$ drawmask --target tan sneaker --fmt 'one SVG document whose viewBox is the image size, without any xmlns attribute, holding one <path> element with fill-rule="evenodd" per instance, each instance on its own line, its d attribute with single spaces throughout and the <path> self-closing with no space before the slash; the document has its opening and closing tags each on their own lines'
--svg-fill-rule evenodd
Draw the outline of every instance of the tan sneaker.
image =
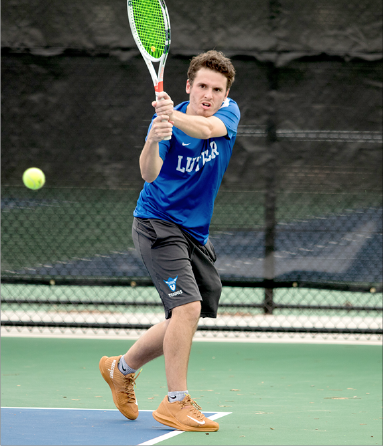
<svg viewBox="0 0 383 446">
<path fill-rule="evenodd" d="M 139 413 L 137 402 L 134 390 L 135 381 L 140 372 L 136 376 L 134 373 L 126 375 L 123 375 L 118 369 L 118 363 L 122 355 L 118 356 L 110 357 L 106 356 L 102 357 L 99 363 L 99 368 L 104 379 L 109 385 L 112 392 L 113 400 L 119 411 L 128 419 L 133 420 L 137 418 Z"/>
<path fill-rule="evenodd" d="M 218 431 L 219 427 L 218 423 L 207 418 L 200 412 L 201 408 L 189 395 L 186 395 L 184 400 L 172 403 L 169 402 L 167 395 L 163 400 L 157 410 L 152 413 L 155 420 L 165 425 L 184 431 L 190 431 L 213 432 Z"/>
</svg>

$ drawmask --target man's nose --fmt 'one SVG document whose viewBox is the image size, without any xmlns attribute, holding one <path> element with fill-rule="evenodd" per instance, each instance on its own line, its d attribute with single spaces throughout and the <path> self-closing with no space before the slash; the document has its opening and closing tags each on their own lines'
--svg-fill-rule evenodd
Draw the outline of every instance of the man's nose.
<svg viewBox="0 0 383 446">
<path fill-rule="evenodd" d="M 206 89 L 205 92 L 205 97 L 207 98 L 211 98 L 212 96 L 212 89 Z"/>
</svg>

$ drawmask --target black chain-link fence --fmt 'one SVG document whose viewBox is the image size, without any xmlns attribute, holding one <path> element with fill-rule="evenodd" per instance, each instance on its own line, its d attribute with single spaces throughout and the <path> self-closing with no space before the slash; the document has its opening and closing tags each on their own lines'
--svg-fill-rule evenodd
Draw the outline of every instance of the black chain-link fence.
<svg viewBox="0 0 383 446">
<path fill-rule="evenodd" d="M 270 0 L 256 3 L 246 0 L 218 3 L 207 0 L 185 4 L 167 1 L 172 27 L 172 46 L 165 73 L 165 88 L 176 103 L 185 100 L 186 71 L 192 55 L 214 47 L 231 56 L 238 75 L 229 95 L 238 102 L 242 114 L 235 150 L 216 202 L 210 235 L 218 255 L 217 265 L 224 287 L 218 320 L 201 320 L 199 329 L 237 332 L 382 333 L 382 93 L 381 2 L 320 1 L 313 3 Z M 11 327 L 143 329 L 164 318 L 160 301 L 133 246 L 131 235 L 132 214 L 142 185 L 137 161 L 152 114 L 153 87 L 147 69 L 133 42 L 125 12 L 125 3 L 82 2 L 82 3 L 5 1 L 2 8 L 2 326 Z M 43 189 L 34 192 L 22 186 L 21 176 L 27 167 L 40 167 L 48 179 Z"/>
</svg>

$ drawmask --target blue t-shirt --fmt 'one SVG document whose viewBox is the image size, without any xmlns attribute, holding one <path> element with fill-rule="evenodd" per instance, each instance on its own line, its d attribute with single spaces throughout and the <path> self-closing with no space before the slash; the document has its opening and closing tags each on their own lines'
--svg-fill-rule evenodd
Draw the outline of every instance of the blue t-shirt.
<svg viewBox="0 0 383 446">
<path fill-rule="evenodd" d="M 145 182 L 143 189 L 140 194 L 134 213 L 134 217 L 159 219 L 174 222 L 191 235 L 200 243 L 204 245 L 208 239 L 210 222 L 213 214 L 214 202 L 224 174 L 227 169 L 236 137 L 238 124 L 240 119 L 240 111 L 235 101 L 227 98 L 214 116 L 222 120 L 227 129 L 227 135 L 223 137 L 212 138 L 204 140 L 190 137 L 174 126 L 170 141 L 160 141 L 159 146 L 159 154 L 164 162 L 159 175 L 152 183 Z M 185 113 L 189 102 L 184 102 L 175 107 L 175 110 Z"/>
</svg>

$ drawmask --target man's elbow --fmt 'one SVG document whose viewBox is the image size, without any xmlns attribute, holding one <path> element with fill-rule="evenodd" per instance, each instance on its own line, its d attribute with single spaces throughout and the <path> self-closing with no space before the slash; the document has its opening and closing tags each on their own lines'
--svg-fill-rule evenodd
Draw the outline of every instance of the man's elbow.
<svg viewBox="0 0 383 446">
<path fill-rule="evenodd" d="M 207 139 L 224 136 L 227 135 L 227 130 L 225 125 L 221 120 L 220 122 L 219 118 L 212 117 L 206 119 L 206 125 L 201 129 L 202 131 L 202 135 L 201 139 Z"/>
<path fill-rule="evenodd" d="M 202 134 L 201 137 L 202 140 L 207 140 L 213 137 L 213 134 L 211 130 L 209 129 L 205 129 Z"/>
<path fill-rule="evenodd" d="M 209 125 L 204 125 L 200 130 L 200 139 L 206 140 L 212 138 L 213 136 L 213 132 L 214 128 L 213 127 Z"/>
<path fill-rule="evenodd" d="M 160 169 L 156 168 L 159 166 L 153 166 L 153 164 L 148 162 L 147 158 L 143 157 L 141 153 L 141 155 L 139 161 L 140 171 L 142 179 L 146 182 L 151 183 L 158 177 Z"/>
<path fill-rule="evenodd" d="M 147 172 L 143 172 L 141 169 L 141 176 L 144 181 L 148 183 L 152 183 L 158 176 L 158 174 L 156 175 L 152 173 Z"/>
<path fill-rule="evenodd" d="M 140 166 L 141 177 L 145 182 L 150 183 L 154 182 L 158 176 L 160 172 L 160 169 L 158 169 L 151 167 Z"/>
</svg>

